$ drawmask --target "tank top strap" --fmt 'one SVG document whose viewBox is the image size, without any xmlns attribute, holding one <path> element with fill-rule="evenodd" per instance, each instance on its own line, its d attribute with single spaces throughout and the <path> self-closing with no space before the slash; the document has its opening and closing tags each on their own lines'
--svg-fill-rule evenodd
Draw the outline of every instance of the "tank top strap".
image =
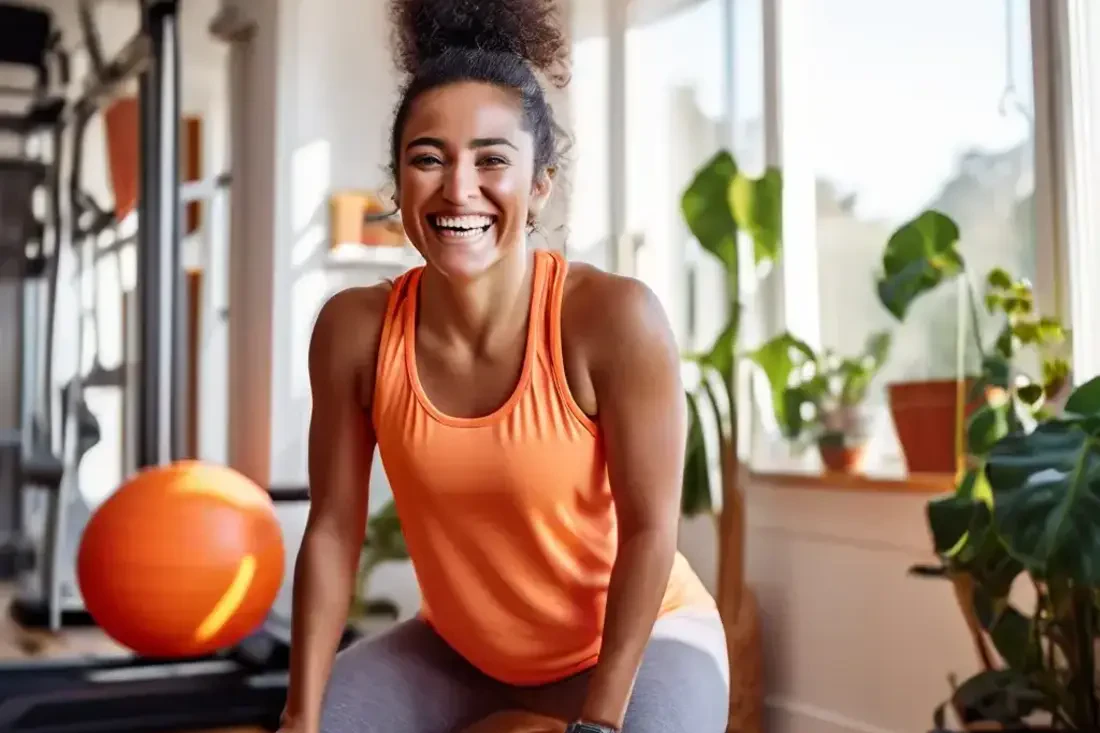
<svg viewBox="0 0 1100 733">
<path fill-rule="evenodd" d="M 561 253 L 553 250 L 543 250 L 541 254 L 546 262 L 545 300 L 543 305 L 542 332 L 540 342 L 548 361 L 556 371 L 562 367 L 562 335 L 561 330 L 562 304 L 564 296 L 564 288 L 568 272 L 568 262 Z"/>
<path fill-rule="evenodd" d="M 376 359 L 375 374 L 375 401 L 377 405 L 380 393 L 388 392 L 393 386 L 393 379 L 404 379 L 403 343 L 405 335 L 406 311 L 410 298 L 415 297 L 415 283 L 423 269 L 422 265 L 399 275 L 394 280 L 388 297 Z"/>
<path fill-rule="evenodd" d="M 565 366 L 562 326 L 564 294 L 569 271 L 569 264 L 564 255 L 558 251 L 548 250 L 544 253 L 547 266 L 546 284 L 545 288 L 546 300 L 542 322 L 543 335 L 539 343 L 541 354 L 549 372 L 547 376 L 559 401 L 581 427 L 593 435 L 597 434 L 598 428 L 594 420 L 584 412 L 572 395 Z"/>
</svg>

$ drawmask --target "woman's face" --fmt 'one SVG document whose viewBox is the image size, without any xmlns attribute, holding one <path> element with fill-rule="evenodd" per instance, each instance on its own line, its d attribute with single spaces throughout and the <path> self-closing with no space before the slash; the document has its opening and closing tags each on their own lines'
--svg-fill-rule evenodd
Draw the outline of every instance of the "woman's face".
<svg viewBox="0 0 1100 733">
<path fill-rule="evenodd" d="M 524 247 L 529 212 L 539 212 L 550 194 L 550 179 L 544 172 L 535 177 L 533 136 L 522 128 L 522 113 L 515 95 L 486 83 L 465 82 L 434 89 L 419 96 L 413 103 L 402 132 L 399 165 L 399 204 L 406 233 L 425 259 L 448 278 L 474 279 L 509 254 Z"/>
</svg>

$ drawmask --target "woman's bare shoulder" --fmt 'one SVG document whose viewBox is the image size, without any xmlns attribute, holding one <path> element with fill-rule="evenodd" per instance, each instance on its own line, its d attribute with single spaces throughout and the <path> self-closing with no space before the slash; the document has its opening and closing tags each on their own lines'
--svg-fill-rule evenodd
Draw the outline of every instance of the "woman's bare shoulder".
<svg viewBox="0 0 1100 733">
<path fill-rule="evenodd" d="M 667 328 L 667 319 L 663 306 L 650 288 L 635 278 L 609 273 L 584 263 L 570 264 L 564 290 L 562 312 L 562 324 L 563 338 L 588 346 L 600 351 L 615 350 L 623 341 L 658 332 L 663 335 Z"/>
<path fill-rule="evenodd" d="M 321 308 L 314 325 L 310 348 L 311 368 L 321 367 L 325 372 L 334 367 L 341 369 L 349 367 L 373 367 L 383 326 L 387 305 L 394 283 L 387 281 L 370 286 L 347 288 L 332 295 Z"/>
</svg>

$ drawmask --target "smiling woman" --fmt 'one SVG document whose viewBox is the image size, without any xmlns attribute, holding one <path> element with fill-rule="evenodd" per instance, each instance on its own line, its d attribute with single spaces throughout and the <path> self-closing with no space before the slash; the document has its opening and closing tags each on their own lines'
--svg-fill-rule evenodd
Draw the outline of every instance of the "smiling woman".
<svg viewBox="0 0 1100 733">
<path fill-rule="evenodd" d="M 566 41 L 557 19 L 558 0 L 391 0 L 401 63 L 409 75 L 396 115 L 392 139 L 392 167 L 404 228 L 426 263 L 384 285 L 342 291 L 322 307 L 311 341 L 310 516 L 295 569 L 293 653 L 285 733 L 460 730 L 501 710 L 527 711 L 570 723 L 569 730 L 718 733 L 726 728 L 729 676 L 724 633 L 713 600 L 676 548 L 686 423 L 677 346 L 654 294 L 638 282 L 567 262 L 559 253 L 531 249 L 527 236 L 551 197 L 561 138 L 536 72 L 564 84 Z M 378 446 L 425 605 L 417 617 L 334 656 L 364 531 L 370 466 Z"/>
</svg>

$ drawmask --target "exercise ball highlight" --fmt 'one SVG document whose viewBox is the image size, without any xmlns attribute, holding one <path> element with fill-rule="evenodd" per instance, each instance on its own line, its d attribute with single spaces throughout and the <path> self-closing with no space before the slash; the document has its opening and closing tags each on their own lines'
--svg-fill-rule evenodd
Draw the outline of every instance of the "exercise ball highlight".
<svg viewBox="0 0 1100 733">
<path fill-rule="evenodd" d="M 284 570 L 283 534 L 269 493 L 233 469 L 194 461 L 184 461 L 141 471 L 126 482 L 95 511 L 85 529 L 78 552 L 77 575 L 85 606 L 96 623 L 114 640 L 141 655 L 156 658 L 202 656 L 237 643 L 262 625 L 282 585 Z"/>
</svg>

